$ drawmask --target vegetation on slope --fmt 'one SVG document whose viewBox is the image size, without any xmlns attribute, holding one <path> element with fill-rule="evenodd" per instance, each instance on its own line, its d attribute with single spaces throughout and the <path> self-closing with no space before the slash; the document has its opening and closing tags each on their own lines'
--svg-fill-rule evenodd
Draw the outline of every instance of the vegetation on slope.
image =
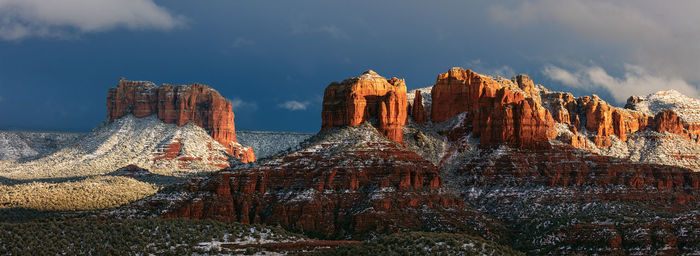
<svg viewBox="0 0 700 256">
<path fill-rule="evenodd" d="M 43 222 L 9 223 L 0 223 L 0 254 L 25 255 L 99 255 L 150 254 L 181 255 L 226 253 L 226 249 L 221 247 L 220 243 L 242 244 L 264 242 L 279 242 L 305 240 L 303 236 L 287 232 L 282 229 L 257 225 L 250 225 L 235 223 L 226 223 L 208 220 L 158 219 L 133 219 L 127 220 L 58 221 Z"/>
<path fill-rule="evenodd" d="M 409 233 L 398 233 L 382 237 L 363 244 L 358 246 L 353 245 L 347 246 L 343 246 L 324 252 L 318 254 L 320 255 L 423 255 L 525 255 L 508 247 L 504 246 L 485 240 L 481 238 L 463 234 L 447 233 L 411 232 Z"/>
<path fill-rule="evenodd" d="M 109 176 L 99 176 L 76 181 L 55 183 L 47 182 L 36 182 L 14 185 L 0 185 L 0 208 L 22 208 L 38 210 L 63 211 L 68 210 L 90 210 L 111 208 L 135 201 L 157 192 L 158 186 L 127 177 Z"/>
</svg>

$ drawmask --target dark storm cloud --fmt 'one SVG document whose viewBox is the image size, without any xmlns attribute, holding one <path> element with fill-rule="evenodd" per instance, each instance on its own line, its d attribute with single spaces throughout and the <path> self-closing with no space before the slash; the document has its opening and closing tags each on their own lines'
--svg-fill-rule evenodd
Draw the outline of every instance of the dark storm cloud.
<svg viewBox="0 0 700 256">
<path fill-rule="evenodd" d="M 156 1 L 140 0 L 122 1 L 100 0 L 120 11 L 116 14 L 106 13 L 106 17 L 70 18 L 76 14 L 57 7 L 55 12 L 37 4 L 39 0 L 20 1 L 0 0 L 0 10 L 9 3 L 33 11 L 31 15 L 13 12 L 11 21 L 0 21 L 0 29 L 12 30 L 12 22 L 29 27 L 32 32 L 22 40 L 0 41 L 0 83 L 3 87 L 3 108 L 0 112 L 0 128 L 5 127 L 89 130 L 105 118 L 105 90 L 115 85 L 119 77 L 173 84 L 199 82 L 211 85 L 235 103 L 236 126 L 241 129 L 316 131 L 320 128 L 320 96 L 328 83 L 359 75 L 365 69 L 372 69 L 384 76 L 405 78 L 409 89 L 433 85 L 437 75 L 454 66 L 470 68 L 482 73 L 507 76 L 523 73 L 530 74 L 536 82 L 556 90 L 573 90 L 576 95 L 596 93 L 607 99 L 616 101 L 624 95 L 671 86 L 692 93 L 699 80 L 698 63 L 698 19 L 689 13 L 696 9 L 696 2 L 675 2 L 665 5 L 650 1 L 607 2 L 597 1 L 499 1 L 497 5 L 487 1 L 241 1 L 216 0 L 195 2 L 182 0 Z M 50 99 L 68 112 L 61 119 L 31 102 L 43 102 Z M 41 35 L 45 29 L 48 33 L 68 31 L 81 35 L 67 40 Z M 69 4 L 86 2 L 79 0 L 62 0 Z M 131 8 L 140 4 L 146 8 Z M 283 108 L 297 111 L 279 111 Z M 664 15 L 676 12 L 681 15 Z"/>
<path fill-rule="evenodd" d="M 490 7 L 489 13 L 493 21 L 506 27 L 517 30 L 543 26 L 545 24 L 554 24 L 561 27 L 564 33 L 548 37 L 544 33 L 540 35 L 553 41 L 565 37 L 582 39 L 594 44 L 608 45 L 620 49 L 617 53 L 608 58 L 588 59 L 583 55 L 568 57 L 563 65 L 568 67 L 568 71 L 554 65 L 545 66 L 544 73 L 554 80 L 572 86 L 591 88 L 600 87 L 609 91 L 619 103 L 632 94 L 646 94 L 662 89 L 675 89 L 694 97 L 700 97 L 697 86 L 700 81 L 700 46 L 697 42 L 700 38 L 700 17 L 694 13 L 700 8 L 700 1 L 652 1 L 648 0 L 634 1 L 562 0 L 537 0 Z M 606 63 L 622 69 L 617 77 L 611 77 L 606 69 L 600 66 Z"/>
</svg>

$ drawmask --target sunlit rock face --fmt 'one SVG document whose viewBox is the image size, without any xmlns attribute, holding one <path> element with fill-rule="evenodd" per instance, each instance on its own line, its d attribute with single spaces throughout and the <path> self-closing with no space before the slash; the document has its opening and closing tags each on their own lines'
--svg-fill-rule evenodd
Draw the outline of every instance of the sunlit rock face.
<svg viewBox="0 0 700 256">
<path fill-rule="evenodd" d="M 502 143 L 521 148 L 530 148 L 549 147 L 549 139 L 556 136 L 554 121 L 549 111 L 541 106 L 539 97 L 533 97 L 534 89 L 532 82 L 527 76 L 517 76 L 513 81 L 497 81 L 489 77 L 478 74 L 472 71 L 459 68 L 452 68 L 447 72 L 439 75 L 437 80 L 431 91 L 432 99 L 431 119 L 435 122 L 442 122 L 453 118 L 459 114 L 465 113 L 465 117 L 462 121 L 462 126 L 470 128 L 473 136 L 479 137 L 482 146 L 489 146 L 498 145 Z"/>
<path fill-rule="evenodd" d="M 325 89 L 322 112 L 322 132 L 334 127 L 351 126 L 357 126 L 366 121 L 375 120 L 377 129 L 383 134 L 392 140 L 401 143 L 403 142 L 402 128 L 406 121 L 407 115 L 406 87 L 404 79 L 393 78 L 388 80 L 369 69 L 358 77 L 346 79 L 339 83 L 334 81 Z"/>
</svg>

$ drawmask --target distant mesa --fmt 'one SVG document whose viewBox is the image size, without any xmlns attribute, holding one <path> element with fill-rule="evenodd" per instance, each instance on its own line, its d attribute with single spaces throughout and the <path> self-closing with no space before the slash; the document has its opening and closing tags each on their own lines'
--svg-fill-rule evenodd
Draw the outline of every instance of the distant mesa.
<svg viewBox="0 0 700 256">
<path fill-rule="evenodd" d="M 396 78 L 386 79 L 372 70 L 368 70 L 358 77 L 351 78 L 338 82 L 332 83 L 325 89 L 322 110 L 322 132 L 334 127 L 351 126 L 357 126 L 366 121 L 376 121 L 375 127 L 383 134 L 395 142 L 403 143 L 403 135 L 402 128 L 406 121 L 407 113 L 406 85 L 403 79 Z"/>
<path fill-rule="evenodd" d="M 148 81 L 131 81 L 121 78 L 118 83 L 118 87 L 108 89 L 107 100 L 107 114 L 110 121 L 131 114 L 138 118 L 156 115 L 161 120 L 166 123 L 182 126 L 189 122 L 193 122 L 207 131 L 213 139 L 220 143 L 228 149 L 228 153 L 245 163 L 255 161 L 255 155 L 252 149 L 238 144 L 235 131 L 234 116 L 231 103 L 223 97 L 215 90 L 209 86 L 197 83 L 186 85 L 175 85 L 165 84 L 160 86 Z"/>
</svg>

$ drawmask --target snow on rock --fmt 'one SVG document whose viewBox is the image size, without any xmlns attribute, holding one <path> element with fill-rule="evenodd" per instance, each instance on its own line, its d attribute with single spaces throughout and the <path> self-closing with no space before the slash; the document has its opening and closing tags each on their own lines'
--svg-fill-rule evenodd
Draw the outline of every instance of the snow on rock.
<svg viewBox="0 0 700 256">
<path fill-rule="evenodd" d="M 65 147 L 51 154 L 29 161 L 0 161 L 0 176 L 15 179 L 25 179 L 70 177 L 106 174 L 131 164 L 147 169 L 156 174 L 169 175 L 179 175 L 187 173 L 216 170 L 229 166 L 229 156 L 225 154 L 226 148 L 210 137 L 208 133 L 200 127 L 190 123 L 183 126 L 163 123 L 154 115 L 143 118 L 135 118 L 132 114 L 110 122 L 105 122 L 89 133 L 77 138 Z"/>
<path fill-rule="evenodd" d="M 645 96 L 633 96 L 628 99 L 625 108 L 636 110 L 652 116 L 664 110 L 672 110 L 680 116 L 684 121 L 692 123 L 700 123 L 700 100 L 689 97 L 675 90 L 668 90 L 666 91 L 661 91 Z"/>
<path fill-rule="evenodd" d="M 82 134 L 78 133 L 50 132 L 18 131 L 0 131 L 0 160 L 11 160 L 42 156 L 71 143 L 76 138 Z"/>
<path fill-rule="evenodd" d="M 276 153 L 296 146 L 313 135 L 310 133 L 286 132 L 268 131 L 250 131 L 238 130 L 236 133 L 238 141 L 242 144 L 252 147 L 257 157 L 261 159 L 272 155 Z"/>
<path fill-rule="evenodd" d="M 474 216 L 455 211 L 464 207 L 464 202 L 455 199 L 454 195 L 441 192 L 443 183 L 435 166 L 397 143 L 386 138 L 367 122 L 357 126 L 335 128 L 315 135 L 294 148 L 258 162 L 226 169 L 213 175 L 207 180 L 196 180 L 187 187 L 195 196 L 171 209 L 164 217 L 211 218 L 219 220 L 276 225 L 328 235 L 349 236 L 418 229 L 426 223 L 436 222 L 434 228 L 459 229 L 484 228 L 471 226 Z"/>
<path fill-rule="evenodd" d="M 431 109 L 432 99 L 431 94 L 432 86 L 428 86 L 430 87 L 425 87 L 412 90 L 410 90 L 407 94 L 407 101 L 409 104 L 413 104 L 415 96 L 415 92 L 419 91 L 422 97 L 423 108 L 428 110 Z"/>
</svg>

